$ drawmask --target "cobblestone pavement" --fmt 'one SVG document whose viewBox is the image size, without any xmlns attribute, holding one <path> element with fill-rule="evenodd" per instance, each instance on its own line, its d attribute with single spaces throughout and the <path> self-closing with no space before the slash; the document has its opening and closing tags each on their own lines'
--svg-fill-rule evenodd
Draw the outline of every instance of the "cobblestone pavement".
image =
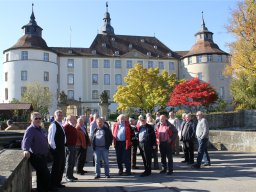
<svg viewBox="0 0 256 192">
<path fill-rule="evenodd" d="M 256 184 L 255 180 L 256 176 L 256 153 L 239 153 L 223 151 L 210 151 L 210 155 L 212 162 L 212 166 L 208 167 L 203 167 L 200 169 L 193 169 L 186 164 L 181 163 L 181 156 L 174 156 L 174 174 L 170 176 L 159 174 L 159 170 L 153 170 L 152 175 L 145 177 L 139 177 L 140 173 L 143 172 L 143 164 L 140 156 L 138 156 L 138 165 L 140 169 L 132 170 L 132 176 L 119 176 L 115 157 L 115 152 L 113 148 L 110 149 L 110 174 L 111 178 L 104 178 L 104 170 L 102 167 L 102 178 L 95 180 L 94 177 L 94 167 L 92 167 L 92 158 L 88 159 L 89 163 L 85 164 L 84 170 L 89 172 L 82 176 L 80 175 L 74 174 L 75 177 L 78 177 L 78 181 L 74 182 L 66 182 L 64 177 L 63 182 L 67 187 L 58 191 L 69 192 L 136 192 L 138 191 L 155 192 L 159 191 L 164 192 L 242 192 L 254 192 L 256 188 Z M 92 152 L 90 148 L 88 155 L 91 156 Z M 33 177 L 33 182 L 35 185 L 35 177 Z M 159 166 L 160 164 L 160 156 L 159 158 Z"/>
</svg>

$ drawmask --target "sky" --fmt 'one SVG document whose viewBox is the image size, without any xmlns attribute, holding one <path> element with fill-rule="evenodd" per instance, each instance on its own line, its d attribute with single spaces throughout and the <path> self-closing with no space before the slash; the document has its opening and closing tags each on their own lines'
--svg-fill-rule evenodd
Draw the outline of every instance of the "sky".
<svg viewBox="0 0 256 192">
<path fill-rule="evenodd" d="M 108 0 L 108 9 L 111 19 L 111 24 L 115 31 L 115 34 L 120 35 L 155 36 L 163 43 L 173 51 L 182 51 L 189 50 L 195 42 L 194 34 L 199 31 L 202 21 L 202 10 L 205 23 L 208 30 L 214 33 L 213 39 L 223 51 L 230 52 L 226 44 L 235 40 L 232 34 L 228 33 L 225 26 L 230 24 L 231 17 L 231 13 L 237 6 L 237 0 Z M 89 48 L 100 29 L 103 24 L 103 18 L 106 11 L 106 0 L 0 0 L 0 41 L 1 61 L 4 61 L 3 51 L 14 45 L 23 34 L 21 27 L 29 22 L 32 9 L 32 3 L 34 3 L 34 14 L 38 25 L 43 29 L 42 36 L 49 47 L 76 47 Z M 3 73 L 3 65 L 0 65 L 0 84 L 2 85 L 4 76 Z M 2 87 L 0 93 L 0 98 L 4 89 Z"/>
</svg>

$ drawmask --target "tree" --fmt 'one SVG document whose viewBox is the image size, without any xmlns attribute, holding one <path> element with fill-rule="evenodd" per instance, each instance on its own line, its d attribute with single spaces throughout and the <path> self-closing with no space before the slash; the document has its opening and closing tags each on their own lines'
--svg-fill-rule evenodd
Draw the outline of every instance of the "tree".
<svg viewBox="0 0 256 192">
<path fill-rule="evenodd" d="M 211 87 L 209 83 L 202 82 L 197 78 L 193 78 L 195 79 L 188 80 L 175 86 L 174 90 L 173 91 L 170 95 L 170 99 L 168 103 L 169 106 L 174 106 L 172 107 L 179 106 L 204 106 L 206 107 L 211 104 L 215 102 L 218 98 L 218 96 L 216 92 L 213 87 Z"/>
<path fill-rule="evenodd" d="M 33 107 L 34 111 L 36 111 L 40 112 L 42 116 L 44 116 L 48 113 L 48 109 L 51 105 L 52 101 L 52 95 L 49 90 L 48 87 L 44 87 L 39 83 L 30 83 L 26 85 L 26 90 L 23 95 L 21 99 L 22 102 L 31 103 Z"/>
<path fill-rule="evenodd" d="M 231 91 L 233 95 L 233 101 L 236 107 L 236 109 L 255 109 L 256 107 L 256 77 L 254 76 L 247 76 L 246 74 L 240 73 L 239 75 L 238 73 L 238 78 L 234 78 L 231 82 Z"/>
<path fill-rule="evenodd" d="M 168 100 L 169 94 L 173 90 L 174 85 L 178 83 L 175 74 L 169 75 L 165 70 L 160 74 L 158 68 L 151 68 L 147 69 L 142 67 L 140 64 L 136 64 L 133 68 L 129 70 L 127 75 L 124 79 L 125 85 L 118 86 L 117 92 L 114 95 L 114 101 L 118 103 L 118 110 L 126 110 L 132 108 L 140 109 L 145 112 L 152 112 L 155 107 L 165 107 Z"/>
<path fill-rule="evenodd" d="M 226 67 L 226 74 L 230 74 L 236 77 L 241 71 L 243 74 L 256 76 L 256 4 L 254 0 L 244 0 L 244 2 L 239 2 L 237 9 L 232 12 L 232 19 L 230 25 L 226 27 L 229 32 L 234 34 L 236 41 L 229 44 L 232 56 L 231 61 L 231 65 Z"/>
</svg>

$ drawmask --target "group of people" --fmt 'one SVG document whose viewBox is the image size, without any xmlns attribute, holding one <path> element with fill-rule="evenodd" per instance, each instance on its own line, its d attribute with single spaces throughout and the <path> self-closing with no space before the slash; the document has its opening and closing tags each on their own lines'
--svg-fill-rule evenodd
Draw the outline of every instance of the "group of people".
<svg viewBox="0 0 256 192">
<path fill-rule="evenodd" d="M 138 117 L 138 121 L 133 117 L 129 117 L 123 114 L 119 115 L 116 122 L 111 129 L 107 122 L 96 114 L 91 119 L 89 131 L 86 129 L 85 116 L 77 118 L 70 114 L 63 123 L 63 114 L 61 110 L 57 110 L 54 114 L 54 120 L 49 127 L 47 134 L 41 129 L 41 115 L 37 112 L 31 113 L 31 125 L 27 128 L 22 141 L 22 148 L 24 152 L 24 156 L 30 159 L 31 164 L 35 169 L 37 176 L 37 187 L 38 191 L 55 191 L 66 186 L 61 183 L 64 172 L 66 172 L 66 180 L 70 182 L 77 180 L 73 173 L 76 165 L 76 173 L 82 175 L 88 172 L 83 169 L 86 159 L 87 149 L 90 144 L 94 152 L 93 163 L 95 167 L 95 179 L 101 178 L 101 166 L 104 166 L 104 173 L 106 178 L 110 178 L 109 157 L 109 149 L 112 143 L 115 149 L 118 170 L 118 175 L 126 176 L 131 175 L 131 169 L 138 169 L 137 162 L 137 155 L 138 149 L 142 157 L 144 168 L 144 172 L 139 176 L 143 177 L 151 175 L 152 168 L 151 166 L 153 158 L 153 169 L 159 169 L 158 162 L 158 148 L 160 152 L 162 169 L 159 173 L 169 175 L 173 174 L 173 154 L 179 154 L 180 148 L 179 142 L 182 141 L 184 153 L 184 163 L 192 164 L 192 168 L 200 168 L 203 158 L 205 165 L 210 165 L 210 159 L 207 151 L 207 147 L 209 131 L 208 124 L 201 111 L 198 111 L 196 115 L 198 122 L 197 124 L 191 120 L 191 114 L 182 114 L 183 121 L 180 123 L 173 112 L 169 112 L 169 118 L 157 111 L 155 121 L 150 113 Z M 196 135 L 198 142 L 198 153 L 197 162 L 194 164 L 194 139 Z M 47 158 L 50 153 L 53 159 L 51 171 L 47 168 Z"/>
</svg>

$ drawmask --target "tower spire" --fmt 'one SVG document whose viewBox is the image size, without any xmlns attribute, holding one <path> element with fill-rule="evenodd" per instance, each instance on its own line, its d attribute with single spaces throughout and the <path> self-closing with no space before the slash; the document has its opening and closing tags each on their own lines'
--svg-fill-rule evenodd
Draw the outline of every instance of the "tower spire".
<svg viewBox="0 0 256 192">
<path fill-rule="evenodd" d="M 110 15 L 108 11 L 108 2 L 106 2 L 106 12 L 103 19 L 104 21 L 104 23 L 102 27 L 101 26 L 101 30 L 100 33 L 105 35 L 109 35 L 109 34 L 113 35 L 114 34 L 114 30 L 110 23 L 111 20 Z"/>
</svg>

